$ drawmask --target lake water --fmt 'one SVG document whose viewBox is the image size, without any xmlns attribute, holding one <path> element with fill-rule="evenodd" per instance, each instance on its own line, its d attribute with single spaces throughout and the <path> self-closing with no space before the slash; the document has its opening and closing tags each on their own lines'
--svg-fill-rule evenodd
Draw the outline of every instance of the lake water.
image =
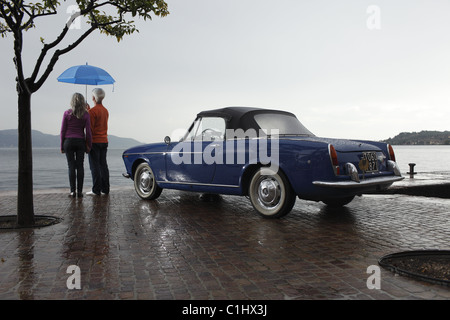
<svg viewBox="0 0 450 320">
<path fill-rule="evenodd" d="M 450 175 L 450 146 L 394 146 L 397 162 L 401 169 L 402 174 L 406 177 L 409 170 L 409 163 L 416 163 L 415 171 L 420 175 L 422 173 L 434 173 Z M 34 189 L 65 188 L 69 189 L 68 185 L 67 158 L 56 149 L 33 149 L 33 155 Z M 10 191 L 17 190 L 17 149 L 4 148 L 0 150 L 0 191 Z M 130 179 L 125 179 L 122 175 L 125 170 L 122 158 L 123 149 L 108 149 L 108 162 L 110 173 L 110 180 L 111 188 L 132 187 L 133 183 Z M 90 174 L 88 159 L 86 154 L 85 161 L 85 186 L 84 191 L 89 191 L 92 185 L 92 180 Z"/>
<path fill-rule="evenodd" d="M 38 148 L 33 150 L 33 180 L 35 189 L 66 188 L 69 190 L 68 171 L 66 156 L 57 149 L 51 148 Z M 0 191 L 11 190 L 17 190 L 18 166 L 17 148 L 0 148 Z M 122 158 L 123 149 L 108 149 L 107 157 L 110 174 L 110 180 L 111 188 L 133 185 L 132 181 L 123 177 L 122 174 L 125 170 Z M 92 184 L 91 171 L 90 173 L 88 155 L 85 155 L 85 161 L 84 163 L 85 171 L 84 192 L 90 191 Z"/>
<path fill-rule="evenodd" d="M 393 146 L 396 156 L 397 162 L 401 169 L 402 175 L 409 171 L 409 163 L 415 163 L 416 165 L 414 171 L 420 173 L 434 173 L 439 174 L 446 173 L 450 173 L 450 146 L 446 145 L 444 146 Z"/>
</svg>

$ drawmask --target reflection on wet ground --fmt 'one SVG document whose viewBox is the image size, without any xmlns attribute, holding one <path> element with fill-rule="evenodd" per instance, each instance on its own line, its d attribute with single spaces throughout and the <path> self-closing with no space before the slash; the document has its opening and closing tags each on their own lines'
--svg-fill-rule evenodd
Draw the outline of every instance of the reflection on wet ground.
<svg viewBox="0 0 450 320">
<path fill-rule="evenodd" d="M 381 289 L 368 289 L 368 266 L 375 265 L 381 256 L 398 251 L 422 249 L 449 249 L 450 224 L 448 220 L 449 200 L 414 197 L 399 195 L 374 195 L 357 198 L 344 209 L 331 209 L 320 203 L 298 200 L 292 212 L 284 218 L 276 220 L 264 219 L 257 215 L 246 198 L 230 196 L 213 196 L 165 190 L 157 201 L 143 201 L 130 189 L 116 190 L 108 196 L 71 199 L 60 193 L 40 193 L 35 196 L 36 213 L 56 216 L 63 219 L 59 224 L 39 229 L 0 231 L 0 299 L 277 299 L 449 299 L 450 295 L 448 288 L 396 276 L 383 270 L 381 274 Z M 81 290 L 68 290 L 66 283 L 68 277 L 67 268 L 72 265 L 78 266 L 81 271 Z M 0 199 L 1 215 L 15 214 L 16 199 L 13 195 L 2 195 Z"/>
</svg>

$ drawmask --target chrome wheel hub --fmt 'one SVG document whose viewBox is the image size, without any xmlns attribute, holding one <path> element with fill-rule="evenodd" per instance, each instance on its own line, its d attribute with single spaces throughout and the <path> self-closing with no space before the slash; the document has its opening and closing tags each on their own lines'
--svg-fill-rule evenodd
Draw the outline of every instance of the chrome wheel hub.
<svg viewBox="0 0 450 320">
<path fill-rule="evenodd" d="M 146 170 L 142 172 L 140 176 L 139 185 L 142 192 L 150 192 L 152 188 L 153 184 L 153 177 L 151 173 L 148 171 Z"/>
<path fill-rule="evenodd" d="M 258 195 L 258 199 L 261 205 L 266 208 L 269 209 L 273 208 L 278 205 L 281 197 L 281 190 L 280 185 L 278 181 L 272 178 L 268 177 L 264 177 L 259 183 L 257 191 Z"/>
</svg>

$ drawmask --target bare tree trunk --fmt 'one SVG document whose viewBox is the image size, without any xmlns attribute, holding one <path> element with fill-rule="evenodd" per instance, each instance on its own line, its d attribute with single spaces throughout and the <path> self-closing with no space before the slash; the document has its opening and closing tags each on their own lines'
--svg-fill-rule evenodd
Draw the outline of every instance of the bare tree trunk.
<svg viewBox="0 0 450 320">
<path fill-rule="evenodd" d="M 33 226 L 35 221 L 34 216 L 33 189 L 33 171 L 32 148 L 31 114 L 31 94 L 26 91 L 28 90 L 22 90 L 18 95 L 18 116 L 19 120 L 18 129 L 18 158 L 19 162 L 18 173 L 18 187 L 17 210 L 17 224 L 20 226 Z"/>
</svg>

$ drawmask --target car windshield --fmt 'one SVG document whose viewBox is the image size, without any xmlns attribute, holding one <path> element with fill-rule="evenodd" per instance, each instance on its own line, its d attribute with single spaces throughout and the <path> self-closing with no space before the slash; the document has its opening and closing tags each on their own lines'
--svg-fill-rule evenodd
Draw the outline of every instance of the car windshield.
<svg viewBox="0 0 450 320">
<path fill-rule="evenodd" d="M 296 117 L 284 114 L 270 113 L 264 113 L 255 115 L 255 120 L 259 126 L 266 134 L 278 129 L 278 135 L 292 135 L 315 136 L 305 127 L 304 127 Z"/>
</svg>

